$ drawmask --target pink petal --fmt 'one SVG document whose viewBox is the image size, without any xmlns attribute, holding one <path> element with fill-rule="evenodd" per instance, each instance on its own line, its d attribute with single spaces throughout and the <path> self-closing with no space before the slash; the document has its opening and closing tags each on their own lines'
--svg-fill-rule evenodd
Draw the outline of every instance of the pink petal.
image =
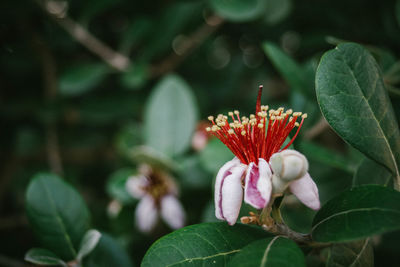
<svg viewBox="0 0 400 267">
<path fill-rule="evenodd" d="M 136 225 L 140 231 L 147 233 L 152 231 L 156 224 L 158 219 L 158 211 L 153 198 L 149 195 L 145 195 L 138 204 L 135 211 L 135 217 Z"/>
<path fill-rule="evenodd" d="M 215 188 L 214 192 L 215 198 L 214 196 L 215 204 L 215 214 L 218 219 L 223 220 L 224 220 L 224 218 L 222 214 L 222 202 L 221 198 L 222 196 L 221 191 L 221 187 L 226 177 L 231 174 L 231 173 L 230 169 L 236 166 L 240 165 L 240 160 L 235 157 L 233 160 L 229 161 L 222 166 L 218 172 L 215 183 Z"/>
<path fill-rule="evenodd" d="M 318 189 L 315 183 L 312 179 L 308 173 L 301 178 L 292 182 L 289 186 L 291 192 L 304 204 L 308 207 L 314 210 L 319 210 L 320 208 L 320 202 L 319 198 Z"/>
<path fill-rule="evenodd" d="M 126 182 L 125 187 L 128 193 L 133 197 L 138 199 L 144 196 L 146 193 L 144 190 L 144 188 L 148 185 L 148 181 L 146 177 L 142 175 L 138 175 L 138 176 L 130 176 Z"/>
<path fill-rule="evenodd" d="M 183 208 L 181 204 L 176 198 L 176 197 L 170 194 L 165 196 L 161 199 L 161 215 L 165 222 L 173 229 L 178 229 L 184 226 L 185 218 L 185 213 Z"/>
<path fill-rule="evenodd" d="M 272 188 L 271 179 L 272 173 L 268 164 L 264 159 L 260 158 L 258 164 L 258 168 L 254 163 L 250 163 L 247 172 L 245 182 L 245 196 L 244 198 L 245 202 L 249 204 L 258 209 L 264 208 L 268 203 L 270 199 Z"/>
<path fill-rule="evenodd" d="M 284 151 L 273 154 L 270 159 L 270 164 L 274 174 L 286 181 L 292 181 L 298 179 L 302 177 L 307 173 L 308 169 L 308 162 L 304 155 L 303 155 L 297 151 L 293 150 L 284 150 Z"/>
</svg>

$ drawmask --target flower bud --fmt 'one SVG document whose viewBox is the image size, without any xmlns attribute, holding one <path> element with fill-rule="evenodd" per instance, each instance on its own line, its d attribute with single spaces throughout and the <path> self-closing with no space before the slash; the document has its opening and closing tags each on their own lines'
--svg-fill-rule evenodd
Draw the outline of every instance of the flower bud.
<svg viewBox="0 0 400 267">
<path fill-rule="evenodd" d="M 288 182 L 298 179 L 302 177 L 307 173 L 308 169 L 308 163 L 305 157 L 300 153 L 294 150 L 284 150 L 284 151 L 273 154 L 270 159 L 270 165 L 272 169 L 274 175 Z"/>
</svg>

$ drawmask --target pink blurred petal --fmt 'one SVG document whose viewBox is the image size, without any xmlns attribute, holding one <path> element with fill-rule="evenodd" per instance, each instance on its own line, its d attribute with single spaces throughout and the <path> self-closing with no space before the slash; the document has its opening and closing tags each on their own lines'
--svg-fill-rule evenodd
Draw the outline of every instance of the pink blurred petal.
<svg viewBox="0 0 400 267">
<path fill-rule="evenodd" d="M 235 166 L 240 165 L 240 160 L 235 157 L 235 158 L 230 161 L 229 161 L 222 166 L 218 172 L 215 183 L 214 197 L 215 205 L 215 214 L 218 219 L 223 220 L 224 220 L 224 218 L 222 214 L 222 199 L 221 201 L 222 196 L 221 191 L 221 187 L 225 178 L 229 175 L 231 174 L 231 173 L 230 169 Z"/>
<path fill-rule="evenodd" d="M 245 196 L 244 198 L 245 202 L 249 204 L 258 209 L 264 208 L 268 203 L 270 199 L 272 187 L 271 180 L 272 173 L 268 164 L 265 160 L 260 158 L 257 167 L 254 163 L 250 163 L 247 172 L 245 182 Z"/>
<path fill-rule="evenodd" d="M 135 219 L 137 228 L 141 231 L 147 233 L 152 231 L 156 224 L 158 219 L 158 211 L 153 198 L 149 195 L 145 195 L 140 201 L 137 206 L 135 212 Z"/>
<path fill-rule="evenodd" d="M 170 194 L 165 196 L 161 199 L 161 215 L 164 221 L 173 229 L 178 229 L 184 226 L 185 218 L 185 212 L 181 204 L 176 198 L 176 197 Z"/>
<path fill-rule="evenodd" d="M 319 210 L 320 208 L 320 202 L 319 198 L 318 189 L 315 183 L 312 179 L 308 173 L 301 178 L 292 182 L 289 186 L 291 192 L 305 205 L 310 208 L 314 210 Z"/>
<path fill-rule="evenodd" d="M 125 187 L 128 193 L 133 197 L 138 199 L 144 196 L 146 193 L 144 190 L 144 188 L 148 185 L 148 181 L 146 177 L 142 175 L 138 175 L 138 176 L 130 176 L 126 182 Z"/>
</svg>

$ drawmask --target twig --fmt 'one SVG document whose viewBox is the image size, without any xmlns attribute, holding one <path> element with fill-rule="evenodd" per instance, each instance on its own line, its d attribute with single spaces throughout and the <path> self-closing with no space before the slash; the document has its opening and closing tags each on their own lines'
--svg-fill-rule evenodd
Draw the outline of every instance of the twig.
<svg viewBox="0 0 400 267">
<path fill-rule="evenodd" d="M 322 118 L 311 128 L 307 130 L 304 134 L 304 139 L 307 140 L 312 140 L 324 131 L 330 127 L 328 123 L 324 117 L 320 117 Z"/>
<path fill-rule="evenodd" d="M 212 15 L 206 19 L 206 23 L 199 28 L 186 39 L 180 43 L 176 49 L 176 51 L 180 51 L 179 54 L 173 52 L 165 59 L 151 68 L 151 77 L 153 78 L 158 77 L 173 70 L 189 55 L 209 37 L 213 33 L 223 24 L 224 20 L 220 17 L 216 15 Z"/>
<path fill-rule="evenodd" d="M 54 102 L 56 99 L 58 90 L 57 75 L 57 68 L 55 60 L 49 48 L 46 44 L 37 34 L 33 33 L 33 46 L 39 56 L 42 66 L 42 73 L 44 84 L 44 93 L 46 101 L 50 103 Z M 46 136 L 46 145 L 47 157 L 48 161 L 51 171 L 57 174 L 62 174 L 63 172 L 62 163 L 58 141 L 57 129 L 54 121 L 46 122 L 45 128 Z"/>
<path fill-rule="evenodd" d="M 131 63 L 129 58 L 115 51 L 104 43 L 91 34 L 88 30 L 67 16 L 65 10 L 66 8 L 61 1 L 45 0 L 35 0 L 44 11 L 49 15 L 63 28 L 75 39 L 88 49 L 88 50 L 97 55 L 104 60 L 107 64 L 116 69 L 120 71 L 124 71 L 128 68 Z"/>
</svg>

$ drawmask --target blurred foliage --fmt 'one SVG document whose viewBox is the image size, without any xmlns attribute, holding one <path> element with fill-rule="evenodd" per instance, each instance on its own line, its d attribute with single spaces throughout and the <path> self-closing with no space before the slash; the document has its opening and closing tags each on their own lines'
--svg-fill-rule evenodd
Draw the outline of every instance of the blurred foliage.
<svg viewBox="0 0 400 267">
<path fill-rule="evenodd" d="M 365 158 L 339 138 L 323 120 L 316 101 L 314 82 L 316 67 L 323 52 L 344 41 L 357 42 L 369 50 L 376 58 L 398 120 L 400 113 L 400 1 L 344 1 L 266 0 L 150 1 L 99 0 L 95 1 L 56 0 L 4 1 L 0 2 L 0 124 L 0 241 L 0 258 L 23 260 L 25 252 L 34 247 L 40 247 L 39 240 L 34 238 L 25 213 L 26 204 L 25 193 L 31 177 L 42 171 L 59 173 L 82 196 L 91 214 L 91 227 L 103 232 L 100 244 L 86 260 L 89 265 L 103 264 L 139 265 L 146 251 L 155 240 L 171 231 L 165 224 L 148 236 L 137 231 L 133 222 L 135 201 L 126 194 L 124 181 L 137 172 L 137 166 L 144 162 L 166 169 L 175 177 L 180 191 L 180 199 L 187 213 L 187 225 L 213 220 L 212 190 L 215 174 L 223 163 L 233 157 L 221 144 L 212 139 L 200 151 L 192 146 L 192 137 L 198 123 L 209 115 L 240 108 L 243 114 L 253 113 L 258 84 L 264 84 L 263 102 L 273 108 L 282 106 L 309 113 L 308 118 L 294 146 L 307 156 L 310 162 L 310 173 L 318 185 L 323 203 L 352 186 L 354 175 L 356 184 L 377 182 L 360 180 L 359 175 L 368 171 L 359 168 L 368 165 Z M 386 235 L 371 241 L 375 251 L 375 260 L 382 266 L 395 266 L 400 260 L 396 242 L 392 236 Z M 294 230 L 309 231 L 315 213 L 308 210 L 300 213 L 297 200 L 289 198 L 285 202 L 283 217 Z M 117 215 L 110 217 L 110 205 L 116 199 L 121 206 Z M 102 259 L 104 250 L 115 251 L 114 258 Z M 374 169 L 379 175 L 390 178 L 386 170 Z M 124 249 L 130 257 L 119 253 Z"/>
</svg>

